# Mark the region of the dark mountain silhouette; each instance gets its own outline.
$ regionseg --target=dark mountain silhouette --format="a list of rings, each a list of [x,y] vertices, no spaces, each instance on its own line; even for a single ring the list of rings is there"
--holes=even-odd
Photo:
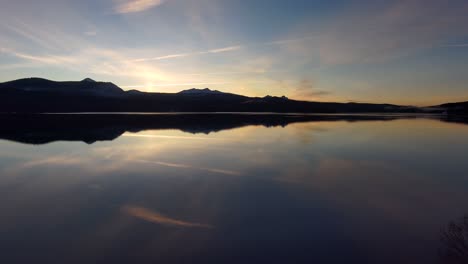
[[[468,102],[459,102],[455,103],[451,103],[443,104],[438,106],[434,106],[437,108],[441,108],[449,114],[468,114]]]
[[[111,83],[103,82],[97,82],[88,78],[78,82],[57,82],[39,78],[30,78],[0,83],[0,112],[7,113],[42,113],[47,112],[51,113],[64,112],[252,112],[303,113],[354,113],[373,112],[377,113],[400,112],[419,112],[423,110],[413,107],[407,107],[388,104],[311,102],[292,100],[285,97],[279,97],[267,96],[262,98],[256,97],[249,97],[207,89],[191,89],[176,93],[147,93],[134,90],[126,91]],[[439,111],[434,108],[429,111]]]
[[[8,94],[21,93],[25,95],[29,94],[33,95],[39,93],[52,93],[59,94],[63,96],[68,95],[77,95],[84,94],[82,95],[111,96],[123,95],[124,91],[120,88],[112,83],[104,82],[97,82],[89,78],[87,78],[79,82],[57,82],[39,78],[30,78],[26,79],[22,79],[3,83],[0,83],[0,92]]]
[[[294,114],[210,114],[205,114],[0,114],[0,122],[5,125],[0,126],[0,139],[29,144],[44,144],[56,141],[81,141],[89,144],[99,141],[107,141],[116,139],[126,132],[138,132],[146,130],[154,130],[175,129],[194,134],[199,133],[207,134],[224,130],[253,125],[261,125],[267,127],[280,126],[284,127],[292,123],[305,122],[340,121],[388,121],[403,118],[417,118],[417,115],[390,114],[386,115],[316,115]],[[458,119],[453,122],[463,123],[463,120]]]
[[[187,95],[201,95],[199,96],[214,94],[228,94],[215,90],[210,90],[209,88],[201,89],[192,88],[192,89],[185,90],[178,93],[178,94]],[[233,95],[232,93],[231,95]]]

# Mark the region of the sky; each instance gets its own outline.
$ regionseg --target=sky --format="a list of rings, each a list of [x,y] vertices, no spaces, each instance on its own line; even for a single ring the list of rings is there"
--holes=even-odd
[[[284,95],[294,99],[321,101],[395,103],[421,106],[468,100],[468,0],[424,0],[374,1],[258,0],[0,0],[0,82],[29,77],[40,77],[60,81],[90,78],[101,81],[111,81],[126,90],[134,89],[153,92],[176,92],[191,88],[208,88],[250,96]]]

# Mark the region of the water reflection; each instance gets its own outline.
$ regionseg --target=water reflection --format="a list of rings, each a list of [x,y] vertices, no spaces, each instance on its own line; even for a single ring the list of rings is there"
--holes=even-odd
[[[185,221],[171,218],[163,215],[157,212],[149,210],[149,209],[142,207],[126,205],[122,207],[122,212],[134,217],[150,222],[157,224],[173,226],[180,227],[206,228],[214,228],[210,225],[202,224],[190,222]]]
[[[264,114],[68,114],[32,115],[0,115],[0,122],[5,125],[0,128],[0,139],[11,140],[17,142],[29,144],[45,144],[57,141],[81,141],[90,144],[100,141],[109,141],[114,140],[127,132],[138,132],[148,130],[166,130],[175,129],[193,134],[202,133],[206,134],[253,125],[269,127],[279,126],[284,127],[290,124],[304,122],[337,121],[387,121],[405,118],[421,118],[417,115],[400,115],[396,114],[382,115],[338,115]],[[468,123],[465,118],[460,118],[440,116],[426,116],[450,122]],[[149,136],[151,135],[128,134],[126,136]]]
[[[439,119],[365,116],[362,122],[356,117],[314,116],[273,117],[266,123],[261,123],[259,117],[233,117],[235,121],[227,121],[206,127],[199,117],[175,117],[181,124],[164,117],[116,117],[112,122],[93,117],[51,117],[63,121],[60,131],[51,137],[45,132],[52,131],[52,123],[42,122],[20,125],[16,138],[13,127],[0,129],[8,138],[31,142],[57,142],[33,146],[0,139],[0,263],[46,262],[51,263],[352,263],[435,263],[439,260],[440,228],[463,213],[468,206],[466,150],[468,146],[468,126]],[[103,137],[90,137],[119,126],[119,136],[112,141],[100,141]],[[89,145],[79,141],[92,139],[95,144]],[[210,132],[193,134],[194,130]],[[299,122],[282,122],[289,119]]]

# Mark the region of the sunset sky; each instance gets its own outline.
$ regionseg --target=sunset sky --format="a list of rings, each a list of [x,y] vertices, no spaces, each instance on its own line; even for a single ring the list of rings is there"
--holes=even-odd
[[[57,0],[0,0],[0,82],[27,77],[40,77],[56,80],[80,80],[88,77],[102,81],[111,81],[123,88],[157,92],[175,92],[193,87],[213,89],[252,96],[283,95],[296,99],[330,101],[384,102],[402,104],[426,105],[468,100],[468,0],[335,1],[291,0]]]

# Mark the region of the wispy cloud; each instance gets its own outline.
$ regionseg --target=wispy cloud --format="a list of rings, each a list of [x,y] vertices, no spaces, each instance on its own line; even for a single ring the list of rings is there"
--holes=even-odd
[[[233,71],[215,72],[197,73],[186,73],[182,75],[197,76],[216,75],[228,75],[247,74],[263,74],[267,72],[260,70],[251,70],[249,71]],[[283,71],[282,71],[280,72],[285,72]]]
[[[233,46],[217,49],[210,50],[205,52],[201,52],[204,53],[218,53],[234,51],[242,49],[242,46],[238,45],[239,46]]]
[[[71,52],[84,46],[89,44],[88,42],[81,38],[84,32],[76,32],[79,34],[72,34],[59,25],[51,22],[36,23],[33,21],[13,17],[5,21],[7,22],[0,21],[0,30],[1,38],[9,40],[9,47],[16,49],[39,50],[42,52]],[[78,27],[79,26],[87,29],[84,31],[95,31],[96,28],[76,22]],[[2,32],[1,30],[2,26],[6,30]]]
[[[443,43],[468,34],[468,29],[465,25],[468,21],[466,14],[468,10],[468,1],[452,1],[448,4],[444,2],[432,0],[402,0],[400,1],[389,1],[389,3],[381,4],[376,3],[362,9],[353,9],[343,14],[335,20],[329,26],[325,26],[318,43],[321,62],[329,64],[378,63],[410,55],[422,50],[438,47]],[[310,55],[313,46],[307,51]]]
[[[134,62],[140,62],[151,61],[162,60],[178,58],[187,57],[198,53],[182,53],[180,54],[174,54],[161,56],[157,57],[149,58],[143,58],[134,60]]]
[[[296,42],[300,42],[309,40],[313,37],[308,36],[304,37],[291,39],[286,39],[255,44],[247,45],[236,45],[208,50],[204,51],[193,52],[187,53],[178,53],[149,58],[142,58],[133,60],[134,62],[138,62],[153,61],[171,59],[182,58],[192,56],[209,54],[213,54],[237,51],[246,48],[258,46],[273,45],[283,45]]]
[[[0,70],[12,70],[28,68],[34,68],[35,66],[34,64],[28,63],[16,63],[14,64],[0,65]]]
[[[2,25],[11,32],[12,32],[23,38],[25,38],[33,42],[33,43],[38,45],[47,49],[53,49],[57,48],[57,46],[49,40],[45,39],[39,35],[37,31],[35,33],[34,31],[30,26],[22,22],[15,21],[16,26],[6,24]]]
[[[457,48],[458,47],[468,47],[468,43],[464,44],[452,44],[442,45],[442,47],[453,47]]]
[[[298,82],[283,81],[279,81],[279,85],[284,89],[291,90],[290,94],[292,98],[314,100],[316,100],[322,97],[326,97],[332,94],[332,92],[326,90],[318,89],[311,80],[304,79]]]
[[[157,224],[171,226],[179,227],[200,228],[214,228],[210,225],[191,222],[177,219],[169,217],[143,207],[133,206],[128,205],[121,207],[121,211],[128,215],[132,216],[145,221]]]
[[[141,12],[155,7],[161,5],[166,1],[164,0],[128,0],[125,2],[121,3],[116,6],[115,5],[114,11],[117,13],[121,14],[132,13]]]
[[[119,76],[129,79],[137,80],[146,83],[146,88],[150,84],[163,82],[167,83],[175,80],[175,77],[169,73],[162,70],[156,66],[133,62],[121,52],[112,50],[96,48],[83,49],[66,55],[37,54],[33,54],[13,49],[8,47],[0,48],[0,52],[7,55],[21,60],[27,62],[27,64],[18,64],[17,67],[25,66],[26,67],[42,67],[46,66],[57,67],[70,70],[94,75]]]
[[[228,52],[236,51],[242,49],[243,47],[239,45],[235,46],[232,46],[214,49],[209,50],[205,51],[194,52],[188,53],[184,53],[172,54],[161,56],[149,58],[142,58],[133,60],[134,62],[138,62],[153,61],[171,59],[182,58],[192,56],[207,54],[214,54]]]
[[[311,36],[305,36],[303,37],[287,39],[284,39],[268,42],[262,44],[266,45],[283,45],[292,43],[301,42],[313,39],[313,37]]]
[[[0,51],[1,52],[20,59],[47,64],[55,64],[59,65],[69,63],[75,63],[77,62],[76,58],[64,56],[58,56],[52,55],[40,56],[32,55],[16,51],[11,49],[1,48]]]
[[[202,51],[183,53],[178,53],[148,58],[143,58],[132,60],[136,62],[157,61],[158,60],[174,59],[200,55],[213,54],[229,52],[237,51],[243,49],[254,47],[262,46],[275,45],[284,45],[292,43],[307,41],[313,38],[310,36],[303,37],[290,39],[281,39],[279,40],[260,43],[245,45],[236,45]]]

